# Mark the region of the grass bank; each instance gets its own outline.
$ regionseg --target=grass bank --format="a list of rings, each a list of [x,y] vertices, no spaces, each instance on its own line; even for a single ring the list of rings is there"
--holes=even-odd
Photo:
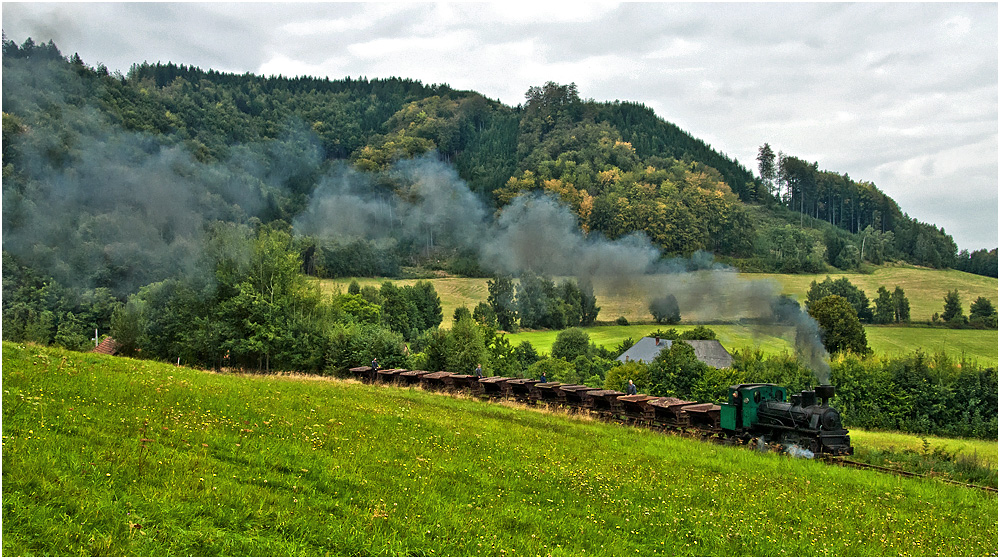
[[[911,480],[826,466],[819,463],[725,447],[572,417],[411,390],[304,377],[219,375],[163,364],[3,343],[3,555],[255,556],[342,555],[391,555],[786,556],[989,555],[997,553],[997,496],[927,480]]]

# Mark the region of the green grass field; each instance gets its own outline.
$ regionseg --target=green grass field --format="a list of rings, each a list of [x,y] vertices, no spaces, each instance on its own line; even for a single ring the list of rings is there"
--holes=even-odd
[[[165,364],[3,343],[3,555],[234,556],[366,555],[507,556],[796,556],[995,555],[997,548],[997,497],[978,490],[828,466],[822,463],[728,447],[560,414],[405,389],[318,378],[213,374]]]
[[[952,270],[937,270],[909,267],[881,267],[871,274],[830,274],[835,279],[845,275],[854,284],[863,289],[870,299],[875,299],[878,286],[883,285],[891,291],[898,285],[903,287],[911,304],[911,314],[915,321],[929,320],[932,314],[943,310],[943,300],[947,290],[958,289],[965,313],[976,297],[983,296],[998,304],[998,280]],[[878,353],[893,355],[920,349],[929,352],[943,350],[955,356],[965,355],[985,365],[997,363],[997,331],[950,330],[894,327],[868,327],[869,345]],[[450,327],[454,310],[463,305],[471,308],[488,297],[485,278],[442,277],[431,279],[442,302],[444,328]],[[597,320],[610,322],[622,315],[632,322],[650,323],[651,318],[639,290],[619,289],[597,282],[594,287],[601,310]],[[790,351],[788,333],[753,331],[745,327],[730,325],[711,325],[726,348],[758,346],[766,353]],[[778,292],[791,294],[803,302],[811,281],[823,281],[827,275],[741,274],[746,280],[775,282]],[[647,324],[625,327],[605,326],[588,329],[594,342],[605,346],[614,345],[627,337],[638,338],[655,329],[656,325]],[[530,332],[511,336],[512,342],[527,338],[539,350],[547,352],[555,338],[556,332]],[[353,278],[319,281],[325,293],[345,292]],[[356,278],[361,285],[380,285],[384,278]],[[418,280],[396,280],[400,285],[411,285]]]
[[[892,357],[907,354],[919,349],[931,354],[942,351],[955,358],[964,357],[983,366],[998,366],[998,332],[994,330],[956,330],[936,328],[921,328],[893,326],[865,326],[869,345],[876,354]]]
[[[956,358],[964,357],[983,366],[996,366],[998,361],[997,330],[959,330],[889,326],[867,326],[866,331],[869,345],[876,354],[892,357],[908,354],[919,349],[931,354],[942,351]],[[793,353],[793,331],[785,328],[754,328],[737,325],[709,325],[725,348],[731,351],[745,347],[754,347],[769,355],[784,353]],[[592,342],[604,347],[613,348],[629,337],[636,340],[658,329],[665,329],[669,327],[646,324],[623,326],[598,326],[585,328]],[[526,331],[508,335],[508,339],[514,345],[528,340],[540,353],[549,353],[559,331]],[[680,325],[675,327],[680,332],[692,329],[694,325]]]
[[[792,294],[803,303],[811,281],[822,282],[828,274],[834,280],[846,276],[851,283],[862,289],[872,302],[877,296],[878,286],[885,286],[891,293],[897,284],[903,288],[911,306],[911,319],[915,321],[929,321],[934,313],[942,313],[946,293],[951,290],[958,290],[964,311],[968,315],[970,304],[981,295],[992,301],[995,308],[998,303],[998,278],[991,278],[954,270],[938,270],[910,267],[879,267],[871,274],[847,273],[804,275],[774,274],[740,274],[750,279],[769,279],[781,285],[783,293]]]
[[[919,452],[923,449],[925,439],[932,449],[940,447],[946,450],[971,459],[983,467],[996,470],[998,466],[998,442],[972,439],[956,439],[931,436],[923,436],[894,432],[865,431],[852,428],[850,432],[853,446],[863,448],[873,448],[887,450],[907,450]]]
[[[979,296],[988,297],[996,307],[998,303],[998,280],[953,270],[937,270],[909,267],[881,267],[871,274],[847,273],[819,274],[739,274],[739,277],[748,281],[773,282],[776,292],[792,295],[801,303],[805,302],[807,292],[812,281],[822,282],[828,274],[833,280],[845,276],[856,286],[862,289],[871,302],[875,300],[879,286],[885,286],[891,293],[897,284],[903,288],[911,306],[911,318],[915,321],[929,321],[934,313],[942,313],[946,293],[951,290],[958,290],[966,315],[971,303]],[[601,308],[598,320],[611,322],[622,315],[631,322],[651,320],[646,302],[641,296],[646,291],[637,286],[616,291],[609,285],[595,282],[594,288]],[[635,281],[638,284],[654,285],[662,279],[655,277]],[[708,316],[701,319],[712,319]]]

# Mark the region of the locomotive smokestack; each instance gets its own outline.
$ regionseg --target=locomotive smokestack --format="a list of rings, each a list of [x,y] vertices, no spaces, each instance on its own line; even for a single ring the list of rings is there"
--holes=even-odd
[[[826,384],[824,385],[819,385],[815,387],[815,391],[816,395],[822,399],[822,406],[828,406],[829,399],[835,395],[835,387],[831,385]]]

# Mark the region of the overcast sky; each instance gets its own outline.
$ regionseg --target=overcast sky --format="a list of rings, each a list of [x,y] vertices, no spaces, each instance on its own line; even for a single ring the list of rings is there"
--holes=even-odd
[[[664,118],[756,171],[756,149],[766,141],[776,150],[819,164],[819,168],[874,182],[912,217],[944,227],[962,249],[995,248],[998,244],[998,16],[996,3],[773,4],[505,2],[501,4],[337,3],[288,4],[114,3],[3,3],[3,30],[9,40],[54,41],[65,56],[77,51],[86,63],[127,72],[132,63],[166,61],[237,73],[383,78],[397,76],[473,90],[512,106],[523,102],[527,88],[547,82],[577,83],[581,97],[598,101],[628,100],[643,103]]]

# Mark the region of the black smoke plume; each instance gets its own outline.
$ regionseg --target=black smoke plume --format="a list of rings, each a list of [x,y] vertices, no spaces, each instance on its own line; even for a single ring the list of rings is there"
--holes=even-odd
[[[821,382],[828,382],[828,356],[822,345],[815,321],[797,307],[774,310],[780,300],[777,285],[770,281],[752,281],[740,278],[736,270],[716,263],[708,253],[697,253],[692,259],[664,259],[644,234],[637,233],[612,241],[599,234],[584,235],[574,214],[556,199],[537,193],[522,195],[493,215],[449,166],[430,156],[400,163],[388,172],[389,182],[396,185],[396,191],[382,187],[374,177],[344,168],[322,179],[307,208],[293,224],[297,232],[322,238],[343,239],[392,237],[473,250],[479,257],[481,269],[514,276],[524,273],[575,277],[583,284],[601,284],[614,293],[639,294],[646,302],[673,294],[685,316],[716,321],[738,321],[750,318],[754,324],[793,326],[796,350],[802,361],[816,372]]]

